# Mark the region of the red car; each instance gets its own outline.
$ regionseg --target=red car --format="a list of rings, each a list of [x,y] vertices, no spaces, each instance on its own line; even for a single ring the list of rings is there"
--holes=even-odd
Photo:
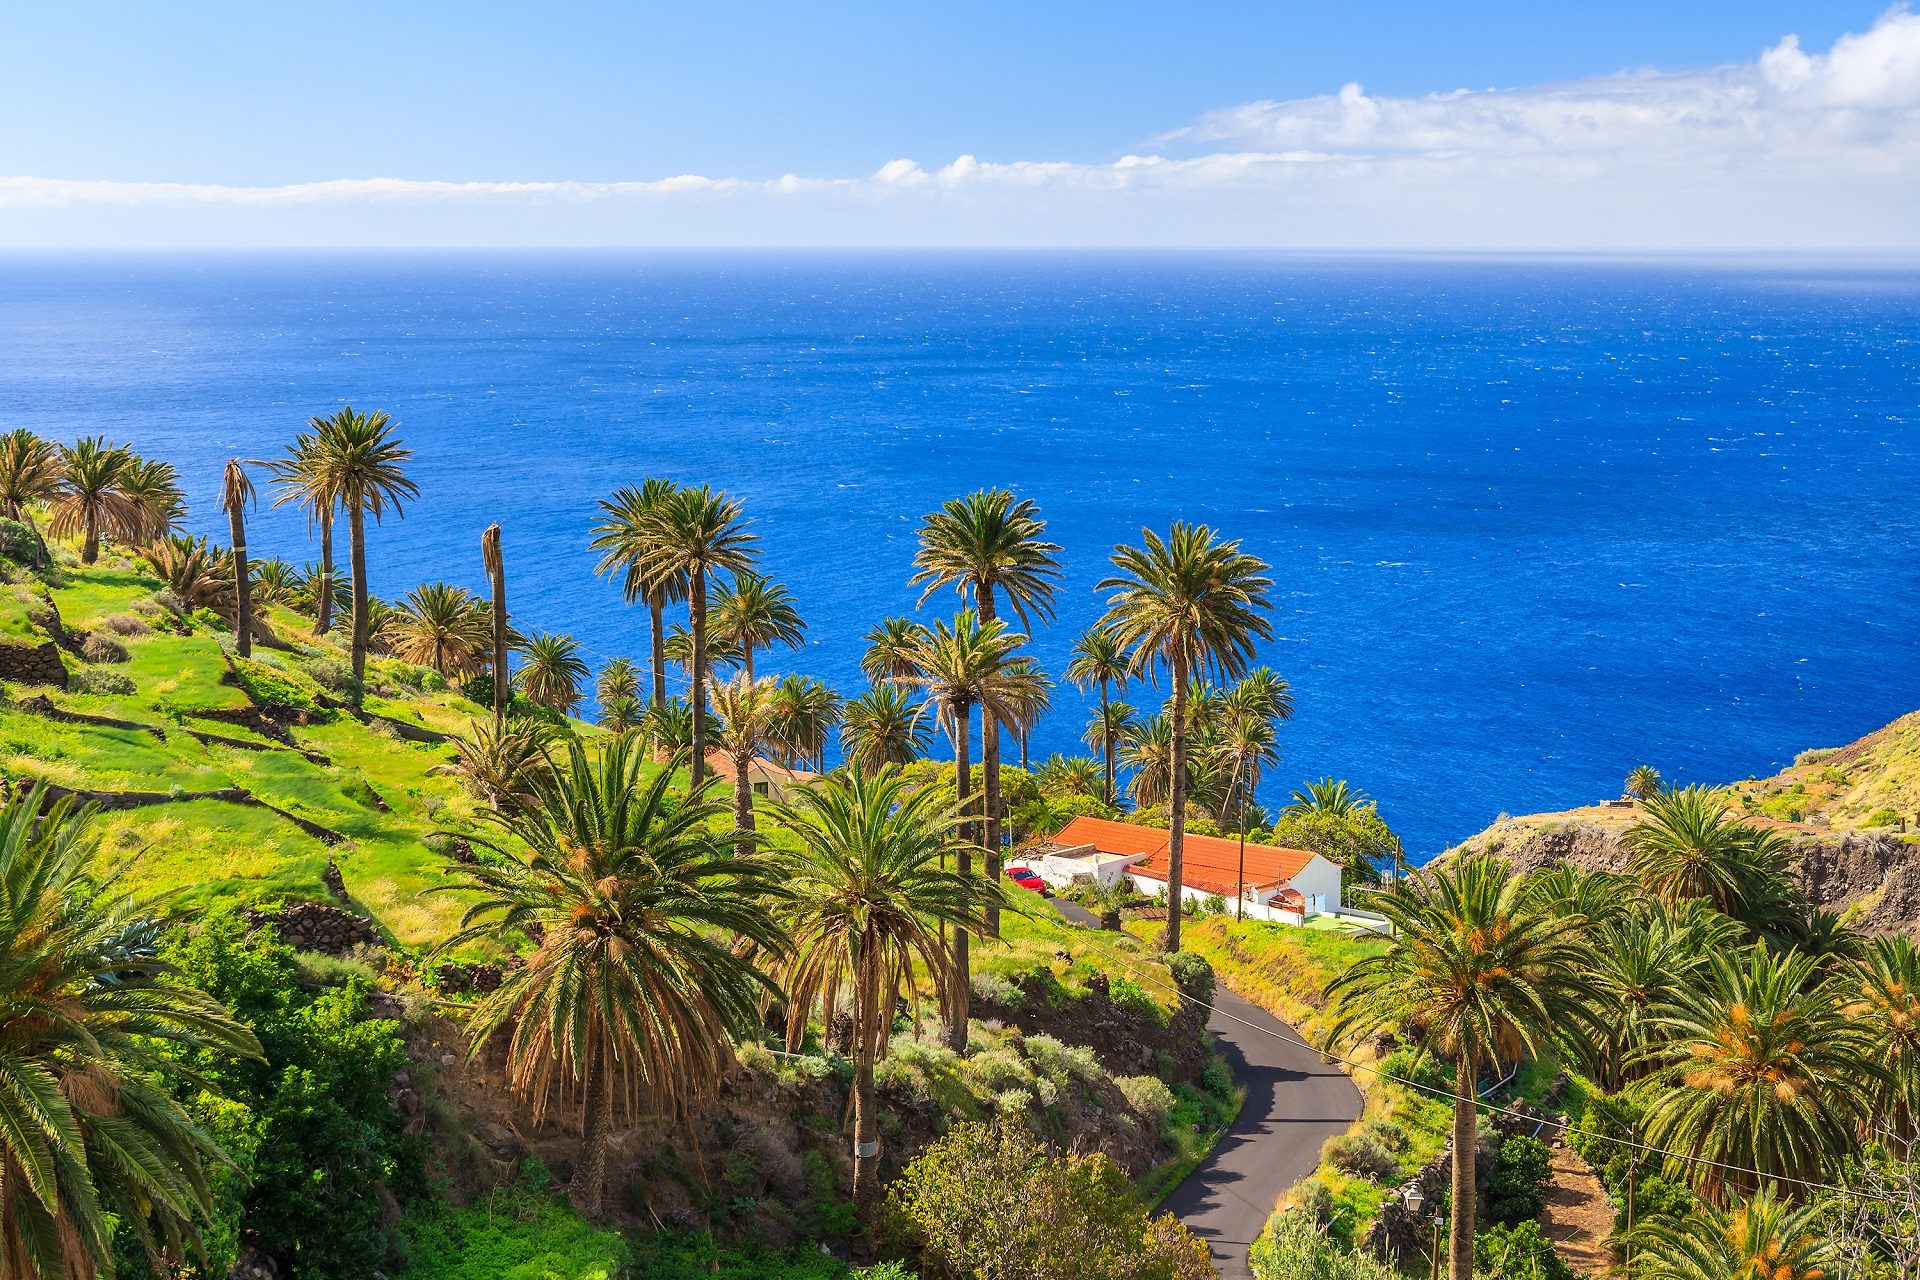
[[[1051,897],[1051,891],[1043,879],[1029,868],[1021,866],[1010,866],[1005,869],[1005,876],[1022,888],[1039,893],[1044,897]]]

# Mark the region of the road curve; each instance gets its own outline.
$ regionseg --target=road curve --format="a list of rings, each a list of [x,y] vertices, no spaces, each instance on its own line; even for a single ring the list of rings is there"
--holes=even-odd
[[[1324,1140],[1344,1132],[1360,1115],[1363,1100],[1353,1082],[1335,1065],[1324,1064],[1319,1054],[1293,1043],[1298,1033],[1269,1013],[1221,987],[1209,1025],[1238,1082],[1247,1089],[1244,1106],[1208,1157],[1161,1204],[1208,1243],[1223,1280],[1249,1279],[1248,1250],[1286,1190],[1315,1169]]]
[[[1299,1034],[1272,1014],[1220,987],[1209,1026],[1236,1079],[1246,1090],[1245,1102],[1231,1128],[1223,1134],[1208,1157],[1161,1204],[1208,1243],[1222,1280],[1249,1280],[1248,1250],[1271,1214],[1280,1195],[1314,1170],[1324,1140],[1346,1131],[1362,1112],[1362,1097],[1348,1076],[1312,1051],[1298,1045]],[[1074,903],[1054,900],[1062,916],[1077,924],[1097,927],[1098,919]]]

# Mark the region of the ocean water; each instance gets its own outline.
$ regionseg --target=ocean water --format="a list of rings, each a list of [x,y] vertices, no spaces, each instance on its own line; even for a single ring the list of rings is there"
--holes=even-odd
[[[309,417],[345,403],[390,411],[412,448],[422,498],[371,537],[371,585],[388,597],[435,578],[481,587],[480,529],[503,523],[517,624],[572,632],[596,657],[645,654],[645,618],[595,575],[586,543],[596,497],[651,474],[716,484],[744,498],[771,573],[792,588],[811,629],[805,649],[763,660],[761,670],[801,669],[856,692],[861,634],[876,618],[915,607],[906,581],[920,514],[976,486],[1008,485],[1042,504],[1068,571],[1056,623],[1034,637],[1038,657],[1057,674],[1074,634],[1100,612],[1092,588],[1114,543],[1181,517],[1218,526],[1273,563],[1275,635],[1261,656],[1294,683],[1299,706],[1262,797],[1278,803],[1298,780],[1330,774],[1352,779],[1423,856],[1510,813],[1592,802],[1643,761],[1675,780],[1721,780],[1772,771],[1802,748],[1844,742],[1920,704],[1920,268],[1865,260],[1334,259],[1268,254],[639,254],[0,256],[0,426],[121,438],[182,467],[197,529],[225,537],[214,496],[223,459],[273,452]],[[1076,748],[1086,704],[1068,687],[1033,743],[1035,755]],[[255,552],[310,559],[303,521],[284,510],[258,517]]]

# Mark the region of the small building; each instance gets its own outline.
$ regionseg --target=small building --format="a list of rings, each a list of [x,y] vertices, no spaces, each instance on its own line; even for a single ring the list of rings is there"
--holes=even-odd
[[[1244,846],[1244,868],[1240,840],[1187,833],[1183,843],[1183,893],[1220,896],[1230,902],[1242,896],[1246,915],[1297,924],[1312,915],[1338,911],[1342,905],[1342,871],[1338,864],[1315,852],[1250,842]],[[1042,846],[1020,860],[1055,887],[1065,887],[1082,880],[1107,888],[1124,876],[1140,892],[1160,897],[1168,892],[1169,830],[1080,815]]]
[[[816,782],[820,775],[802,770],[790,769],[763,757],[756,756],[749,764],[748,775],[753,796],[778,802],[788,800],[796,790]],[[710,750],[707,754],[708,771],[731,787],[734,783],[736,775],[733,757],[725,752]]]

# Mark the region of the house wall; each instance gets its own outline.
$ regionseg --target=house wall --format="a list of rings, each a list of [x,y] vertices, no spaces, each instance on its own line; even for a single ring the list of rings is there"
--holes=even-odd
[[[1275,899],[1273,894],[1264,894],[1257,897],[1249,896],[1243,904],[1238,904],[1230,897],[1223,898],[1227,914],[1238,913],[1248,919],[1256,919],[1298,926],[1304,923],[1304,913],[1281,906]],[[1168,884],[1160,878],[1136,874],[1129,870],[1128,879],[1137,891],[1150,897],[1165,898]],[[1185,899],[1204,899],[1212,895],[1189,887],[1182,893]]]
[[[1009,865],[1025,865],[1055,889],[1064,889],[1081,879],[1090,879],[1100,888],[1109,888],[1119,881],[1126,864],[1115,861],[1092,863],[1085,859],[1039,855],[1013,859]]]
[[[1321,855],[1315,854],[1301,871],[1291,878],[1290,885],[1307,899],[1308,913],[1338,911],[1342,902],[1342,868]]]

